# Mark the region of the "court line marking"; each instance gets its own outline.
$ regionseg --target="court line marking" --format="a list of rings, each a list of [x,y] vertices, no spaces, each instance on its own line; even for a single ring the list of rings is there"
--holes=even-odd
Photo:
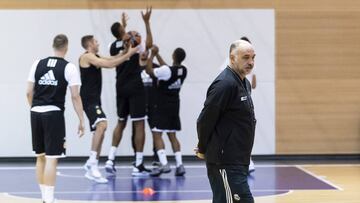
[[[160,177],[154,177],[148,176],[140,177],[136,177],[129,175],[131,176],[126,176],[112,175],[107,177],[114,177],[114,179],[141,179],[154,178],[171,179],[178,179],[174,176],[171,178],[162,176]],[[63,177],[76,178],[83,178],[86,176],[82,175],[73,175],[65,174],[59,171],[57,171],[56,175]],[[193,175],[186,175],[186,178],[207,178],[207,175],[197,175],[199,176]]]
[[[294,167],[298,166],[309,167],[347,167],[351,166],[360,167],[360,164],[299,164],[289,165],[291,164],[279,165],[256,165],[255,163],[255,168],[275,167]],[[4,166],[0,166],[0,170],[29,170],[37,168],[34,166],[28,167],[30,166],[22,167],[23,166],[12,167]],[[75,169],[81,169],[84,167],[82,166],[60,166],[56,168],[58,169],[62,169],[66,170]],[[186,165],[185,168],[206,168],[206,166],[204,165]],[[117,169],[131,169],[134,167],[130,166],[116,166]],[[100,166],[99,169],[104,169],[104,166]],[[175,168],[175,165],[170,168]]]
[[[268,195],[256,197],[253,197],[257,199],[262,198],[266,198],[270,197],[285,196],[291,194],[295,191],[291,190],[288,190],[289,191],[285,193],[270,195]],[[252,189],[251,192],[253,191]]]
[[[314,173],[304,168],[302,167],[304,166],[299,166],[295,165],[295,167],[304,172],[308,174],[309,175],[310,175],[319,180],[324,182],[329,185],[337,189],[337,190],[344,191],[344,189],[336,185],[330,181],[325,179],[324,177],[317,175]]]
[[[56,194],[103,194],[122,193],[143,193],[143,191],[56,191]],[[213,191],[209,190],[158,190],[160,191],[155,190],[155,193],[210,193]],[[251,190],[251,192],[288,192],[293,190],[286,190],[282,189],[278,190],[266,189],[262,189],[258,190]],[[9,194],[40,194],[40,192],[6,192]]]

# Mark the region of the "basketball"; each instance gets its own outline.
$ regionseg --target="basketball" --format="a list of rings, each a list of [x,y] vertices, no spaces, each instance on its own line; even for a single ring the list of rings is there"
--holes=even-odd
[[[124,42],[128,42],[130,43],[132,47],[134,47],[140,44],[141,42],[141,37],[140,33],[139,33],[136,31],[129,31],[129,33],[128,31],[124,37]]]
[[[152,189],[153,188],[147,187],[143,189],[143,194],[146,195],[152,195],[156,192]]]

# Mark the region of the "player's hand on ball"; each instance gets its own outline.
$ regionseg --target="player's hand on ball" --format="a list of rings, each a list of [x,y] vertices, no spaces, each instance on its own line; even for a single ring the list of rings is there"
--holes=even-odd
[[[154,45],[153,45],[151,49],[151,51],[153,55],[157,55],[159,51],[159,50],[158,46]]]

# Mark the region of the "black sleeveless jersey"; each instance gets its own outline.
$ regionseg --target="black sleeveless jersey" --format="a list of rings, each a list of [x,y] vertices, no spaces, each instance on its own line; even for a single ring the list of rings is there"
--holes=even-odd
[[[65,68],[69,62],[62,58],[58,57],[50,57],[40,60],[36,68],[35,75],[34,92],[32,104],[32,107],[37,106],[49,105],[53,105],[58,107],[62,110],[64,110],[65,97],[68,84],[65,78]]]
[[[144,88],[141,76],[141,73],[143,69],[140,65],[139,62],[139,57],[141,56],[137,53],[130,57],[130,59],[119,65],[116,69],[117,74],[116,75],[116,86],[118,93],[128,94],[129,95],[136,94],[136,92],[143,91],[143,87]]]
[[[82,85],[80,89],[80,95],[82,99],[84,106],[89,104],[93,104],[95,103],[100,105],[101,103],[102,80],[102,73],[101,68],[99,68],[91,64],[90,63],[90,67],[86,68],[84,68],[80,66],[80,72]],[[98,55],[95,56],[99,57]]]
[[[178,101],[179,99],[179,93],[182,85],[187,75],[187,71],[186,67],[181,65],[182,66],[173,66],[169,67],[171,71],[171,76],[168,81],[159,80],[158,83],[158,91],[160,95],[165,97],[169,101]]]
[[[142,68],[139,64],[139,55],[138,53],[133,55],[130,59],[121,64],[116,67],[116,85],[117,91],[121,93],[126,95],[135,93],[138,91],[142,91],[143,89],[143,85],[141,75]],[[110,49],[110,55],[114,56],[125,49],[122,40],[116,40],[111,44]]]

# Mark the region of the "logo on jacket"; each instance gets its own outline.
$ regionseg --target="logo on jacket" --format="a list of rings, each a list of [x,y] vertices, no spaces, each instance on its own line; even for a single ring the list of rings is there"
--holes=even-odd
[[[47,73],[42,76],[38,82],[39,85],[46,85],[57,86],[58,84],[58,79],[57,81],[54,75],[53,70],[49,70]]]
[[[234,196],[235,201],[240,201],[240,196],[237,194],[232,195]]]

